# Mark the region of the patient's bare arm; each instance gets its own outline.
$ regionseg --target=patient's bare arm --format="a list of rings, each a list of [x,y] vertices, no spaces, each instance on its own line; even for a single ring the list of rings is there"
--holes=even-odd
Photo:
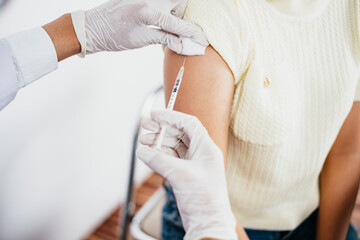
[[[320,203],[317,236],[318,240],[328,239],[339,240],[345,239],[348,228],[351,215],[354,207],[360,180],[360,103],[355,103],[340,132],[327,158],[321,174],[320,183],[320,190],[321,194]]]
[[[207,130],[213,140],[223,152],[225,162],[226,162],[228,141],[228,131],[230,120],[230,114],[234,91],[234,79],[232,74],[227,65],[217,52],[211,46],[207,48],[204,56],[198,56],[188,57],[185,66],[184,78],[179,91],[174,110],[182,112],[196,116],[200,120]],[[174,82],[185,57],[177,54],[166,48],[165,54],[164,71],[164,83],[166,102],[169,100]],[[238,231],[239,239],[248,239],[244,230],[239,224]]]
[[[226,159],[227,147],[228,130],[230,118],[230,110],[234,92],[234,83],[233,76],[227,65],[212,47],[208,47],[204,56],[199,56],[187,57],[185,68],[184,77],[179,91],[174,110],[190,114],[198,117],[207,130],[214,141],[221,149],[224,155],[224,159]],[[169,100],[172,88],[179,70],[183,62],[185,57],[177,54],[166,48],[164,67],[164,83],[166,102]]]

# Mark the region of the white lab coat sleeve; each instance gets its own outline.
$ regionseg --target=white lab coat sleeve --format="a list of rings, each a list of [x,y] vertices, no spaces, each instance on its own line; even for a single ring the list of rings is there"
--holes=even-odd
[[[7,46],[4,41],[0,41],[0,111],[6,106],[15,98],[16,94],[19,89],[18,78],[20,78],[16,75],[20,72],[16,68],[18,67],[14,63],[15,59],[13,59],[11,55]]]
[[[0,110],[4,108],[9,102],[13,100],[16,94],[19,89],[28,85],[45,75],[57,69],[58,65],[58,61],[55,48],[51,39],[44,29],[40,27],[21,32],[8,37],[1,41],[1,47],[4,54],[0,54]]]

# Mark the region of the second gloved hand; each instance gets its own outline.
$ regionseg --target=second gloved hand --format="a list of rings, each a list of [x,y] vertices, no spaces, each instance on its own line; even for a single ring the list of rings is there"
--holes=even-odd
[[[236,221],[231,209],[227,190],[224,165],[222,152],[211,139],[207,132],[198,119],[192,116],[177,112],[167,111],[156,112],[152,114],[152,119],[144,120],[142,126],[147,130],[155,132],[141,136],[140,142],[148,147],[140,147],[137,152],[137,156],[146,164],[169,181],[173,189],[186,233],[184,240],[196,240],[205,238],[224,239],[237,239],[236,228]],[[158,134],[162,125],[167,125],[167,129],[161,151],[150,147],[155,145]]]
[[[200,28],[190,23],[184,21],[180,19],[184,14],[186,4],[186,0],[112,0],[100,6],[85,12],[86,51],[86,53],[94,53],[102,51],[118,51],[138,48],[153,44],[162,44],[167,46],[172,50],[180,54],[182,50],[182,45],[179,36],[189,38],[206,47],[208,44]]]

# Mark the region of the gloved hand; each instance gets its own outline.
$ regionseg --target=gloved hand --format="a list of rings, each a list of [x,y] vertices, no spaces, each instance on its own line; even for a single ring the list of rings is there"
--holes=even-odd
[[[73,18],[74,27],[80,42],[83,37],[78,35],[86,34],[86,54],[104,51],[119,51],[139,48],[153,44],[162,44],[167,46],[172,50],[180,54],[182,51],[182,44],[179,38],[180,36],[188,38],[204,46],[208,45],[207,41],[199,27],[179,19],[183,17],[186,5],[186,0],[112,0],[100,6],[85,12],[85,33],[81,30],[81,17]],[[154,26],[160,28],[162,29],[153,28]]]
[[[237,239],[236,228],[236,221],[231,209],[227,190],[224,165],[222,152],[211,139],[206,130],[196,117],[173,111],[166,110],[152,113],[152,119],[145,120],[142,124],[143,128],[153,132],[140,137],[140,142],[146,146],[140,147],[137,151],[137,156],[146,164],[169,181],[173,189],[186,234],[184,239],[195,240],[204,238],[227,239]],[[167,129],[161,150],[154,149],[159,131],[162,125],[167,125]]]

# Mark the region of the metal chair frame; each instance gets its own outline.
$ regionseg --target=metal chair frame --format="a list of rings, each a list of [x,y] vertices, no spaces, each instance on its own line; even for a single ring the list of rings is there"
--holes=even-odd
[[[120,211],[120,219],[122,220],[120,223],[120,229],[122,229],[122,233],[119,237],[119,240],[127,240],[127,236],[130,223],[132,219],[135,207],[135,205],[132,198],[134,185],[134,175],[136,170],[135,165],[136,167],[136,151],[138,144],[138,139],[141,127],[140,123],[142,118],[143,118],[147,111],[153,104],[158,93],[160,93],[163,89],[162,85],[154,91],[148,96],[144,102],[140,115],[138,122],[138,125],[135,132],[133,139],[131,161],[129,172],[129,177],[128,181],[126,201],[124,205],[122,213]]]

